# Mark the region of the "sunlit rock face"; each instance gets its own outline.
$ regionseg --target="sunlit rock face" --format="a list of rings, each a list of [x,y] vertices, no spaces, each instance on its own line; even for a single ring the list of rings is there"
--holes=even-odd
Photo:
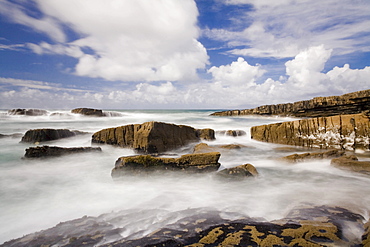
[[[195,129],[189,126],[182,125],[178,125],[152,121],[141,124],[128,125],[115,128],[104,129],[95,133],[92,137],[92,143],[103,143],[125,147],[130,147],[140,152],[147,153],[161,153],[173,149],[179,148],[192,142],[196,142],[202,139],[208,139],[206,140],[214,139],[214,131],[209,129],[205,131]]]
[[[356,114],[370,109],[370,90],[364,90],[339,96],[317,97],[310,100],[296,102],[292,103],[260,106],[256,108],[251,109],[216,112],[210,115],[217,116],[227,116],[250,115],[278,115],[283,116],[306,117],[323,117],[344,114]]]
[[[197,246],[201,247],[212,246],[360,246],[364,229],[364,218],[360,215],[340,207],[302,205],[293,209],[284,218],[270,222],[260,218],[253,218],[234,212],[222,212],[206,208],[190,209],[172,212],[160,209],[152,210],[140,210],[136,212],[129,210],[106,214],[96,217],[85,217],[61,223],[52,228],[28,235],[18,239],[6,242],[3,246],[13,247],[18,246],[121,246],[129,247],[140,246]],[[364,243],[368,243],[368,230],[363,237]]]
[[[312,148],[332,148],[348,150],[360,149],[369,150],[370,128],[370,120],[368,115],[364,114],[353,114],[351,115],[340,115],[328,117],[324,117],[305,119],[287,122],[271,124],[267,125],[255,126],[251,128],[251,133],[252,139],[266,142],[300,146]]]

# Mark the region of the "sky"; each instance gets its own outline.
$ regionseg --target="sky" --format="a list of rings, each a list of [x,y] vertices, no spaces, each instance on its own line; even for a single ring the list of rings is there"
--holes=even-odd
[[[268,104],[284,103],[310,99],[319,96],[339,95],[360,90],[370,89],[370,0],[157,0],[0,0],[0,109],[24,108],[63,109],[86,107],[105,109],[246,109]]]

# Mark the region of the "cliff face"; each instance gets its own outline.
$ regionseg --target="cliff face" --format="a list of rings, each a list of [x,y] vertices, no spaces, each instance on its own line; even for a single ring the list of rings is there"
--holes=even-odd
[[[333,148],[349,150],[358,149],[370,150],[370,116],[363,114],[354,114],[350,115],[340,115],[328,117],[323,117],[306,119],[280,123],[271,124],[267,125],[255,126],[251,128],[251,135],[253,140],[275,143],[316,148]]]
[[[370,89],[368,90],[360,91],[342,95],[340,96],[318,97],[308,100],[285,104],[269,105],[260,106],[254,109],[236,110],[217,112],[210,115],[217,116],[227,116],[250,115],[277,115],[284,116],[307,117],[323,117],[344,114],[356,114],[370,109]]]

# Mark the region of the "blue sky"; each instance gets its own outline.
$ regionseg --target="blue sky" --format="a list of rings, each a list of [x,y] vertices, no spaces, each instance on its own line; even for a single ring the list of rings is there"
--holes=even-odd
[[[77,107],[90,107],[108,109],[149,109],[153,108],[170,109],[220,109],[251,108],[259,105],[289,102],[320,96],[337,95],[370,88],[370,1],[362,0],[156,0],[0,0],[0,109],[31,108],[66,109]]]

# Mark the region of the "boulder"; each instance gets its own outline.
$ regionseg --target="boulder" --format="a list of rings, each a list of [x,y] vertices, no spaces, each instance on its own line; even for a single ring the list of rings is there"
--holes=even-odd
[[[48,111],[39,109],[10,109],[12,110],[8,110],[8,115],[22,115],[33,116],[37,116],[48,115]]]
[[[50,141],[59,139],[64,138],[75,136],[80,134],[84,134],[83,132],[77,131],[73,131],[66,129],[32,129],[27,131],[23,137],[22,136],[21,142],[25,142],[32,143]]]
[[[311,148],[331,149],[333,148],[337,149],[350,150],[358,149],[369,150],[369,145],[368,141],[370,137],[370,117],[364,114],[356,114],[352,115],[343,115],[305,119],[280,123],[257,126],[251,127],[251,136],[253,140],[275,143],[299,146]]]
[[[370,174],[370,161],[359,161],[357,157],[353,155],[349,155],[351,156],[343,156],[338,158],[332,159],[331,164],[333,166],[341,169],[353,171],[357,172]]]
[[[188,126],[171,124],[159,122],[148,122],[141,124],[134,124],[112,128],[104,129],[93,134],[92,139],[92,143],[102,143],[124,147],[129,147],[134,149],[139,152],[146,153],[161,153],[173,149],[179,148],[193,142],[198,142],[201,138],[199,135],[200,131]],[[203,133],[210,133],[213,132],[208,130]]]
[[[295,154],[289,155],[281,158],[278,160],[283,161],[289,163],[295,163],[312,160],[317,159],[328,159],[337,158],[342,156],[345,155],[345,152],[340,150],[330,150],[326,152],[317,152],[311,153]]]
[[[361,113],[370,109],[370,89],[367,90],[359,91],[338,96],[321,97],[317,97],[309,100],[283,104],[271,105],[265,105],[257,107],[258,108],[239,110],[232,110],[212,113],[211,116],[228,116],[251,115],[277,115],[284,116],[307,117],[324,117],[345,114],[356,114]]]
[[[243,164],[245,165],[241,165],[231,168],[227,168],[222,170],[217,173],[217,175],[234,179],[235,178],[254,177],[258,176],[258,172],[256,168],[253,165],[249,164]]]
[[[215,140],[215,131],[213,129],[207,128],[205,129],[198,129],[196,130],[197,134],[198,137],[203,140]]]
[[[116,178],[124,175],[139,174],[147,174],[148,172],[161,171],[172,171],[195,172],[212,172],[217,171],[220,165],[218,162],[221,153],[215,152],[210,153],[196,154],[187,154],[182,156],[178,158],[169,158],[155,157],[148,155],[143,155],[124,157],[120,157],[116,162],[115,167],[112,171],[112,177]]]
[[[27,158],[39,158],[52,157],[65,155],[70,154],[82,153],[95,152],[100,152],[102,151],[100,147],[75,147],[69,148],[53,146],[39,146],[35,147],[31,147],[25,150],[26,152],[24,157]]]
[[[225,130],[221,131],[217,131],[217,134],[222,135],[237,137],[238,136],[242,136],[246,135],[246,132],[242,130]]]
[[[105,116],[105,115],[102,110],[89,108],[78,108],[71,110],[71,113],[78,114],[80,114],[88,116],[95,116],[100,117]]]

